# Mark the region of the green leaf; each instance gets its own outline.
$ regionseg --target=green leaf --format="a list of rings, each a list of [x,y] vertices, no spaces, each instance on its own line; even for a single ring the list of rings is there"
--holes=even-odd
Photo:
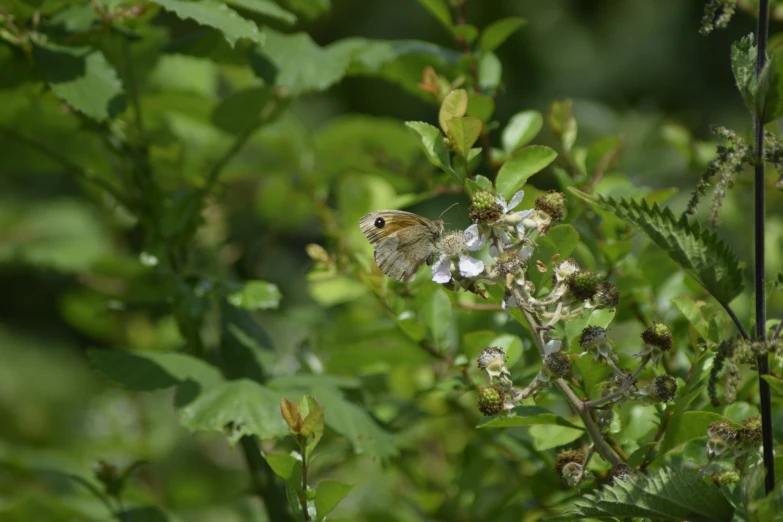
[[[222,382],[223,378],[217,369],[198,358],[182,353],[134,352],[122,350],[110,350],[94,349],[87,352],[92,367],[106,376],[110,381],[129,390],[142,391],[152,391],[178,385],[190,380],[197,382],[203,387],[209,387]]]
[[[283,22],[289,25],[293,25],[297,21],[297,17],[292,13],[282,8],[270,0],[225,0],[227,4],[242,8],[269,18]]]
[[[419,136],[422,147],[430,163],[445,171],[450,173],[460,182],[459,177],[451,167],[449,153],[443,141],[444,137],[441,133],[439,129],[425,122],[419,122],[409,121],[404,124]]]
[[[634,518],[698,522],[728,522],[733,519],[734,509],[720,489],[699,478],[693,473],[685,470],[677,471],[670,468],[663,468],[638,477],[614,482],[603,487],[576,500],[565,514],[544,519],[553,520],[616,519],[628,520]]]
[[[583,428],[573,423],[543,407],[521,405],[523,406],[517,406],[510,411],[510,416],[495,417],[484,419],[476,428],[503,428],[534,425],[556,425],[575,429],[582,430]]]
[[[438,346],[444,342],[450,326],[452,315],[452,305],[448,295],[442,287],[433,285],[429,285],[421,291],[419,298],[419,309],[422,320],[427,326],[431,333]]]
[[[527,23],[526,19],[519,17],[510,17],[504,19],[498,20],[487,26],[482,33],[480,40],[480,44],[482,53],[492,52],[501,45],[515,32]]]
[[[756,111],[763,123],[767,123],[776,120],[783,115],[783,52],[777,51],[772,54],[759,76],[755,99],[755,103]]]
[[[284,106],[276,97],[271,87],[256,87],[251,89],[241,90],[233,93],[222,101],[214,110],[211,118],[213,124],[221,129],[234,134],[245,132],[254,125],[271,120],[276,117]]]
[[[484,94],[474,93],[470,93],[468,96],[468,104],[467,115],[477,118],[486,124],[490,122],[495,109],[495,103],[493,98]]]
[[[307,275],[308,289],[310,297],[323,307],[330,307],[355,300],[368,292],[367,286],[354,278],[346,275],[339,275],[332,273],[323,273],[315,272]]]
[[[315,494],[315,503],[318,520],[323,520],[350,492],[354,487],[353,485],[331,480],[322,480],[318,485]]]
[[[398,453],[389,434],[379,427],[370,415],[363,409],[356,405],[345,400],[341,394],[333,389],[323,388],[313,388],[312,394],[324,408],[324,414],[327,425],[338,433],[348,438],[357,454],[364,454],[385,459],[393,456]]]
[[[225,301],[221,304],[220,315],[221,322],[219,351],[222,369],[226,376],[231,379],[246,378],[261,382],[265,379],[265,368],[273,364],[274,358],[272,342],[268,335],[249,311],[235,307]]]
[[[174,13],[181,19],[191,19],[199,24],[214,28],[221,32],[229,43],[233,47],[238,39],[245,38],[263,46],[265,39],[265,35],[261,33],[254,22],[244,18],[221,2],[214,0],[202,0],[195,2],[180,0],[150,0],[165,9]]]
[[[585,433],[583,429],[578,429],[558,425],[544,424],[533,425],[530,429],[530,434],[533,439],[533,445],[536,450],[540,451],[544,451],[571,443],[580,438]]]
[[[498,173],[496,181],[497,191],[503,195],[507,200],[524,185],[531,176],[541,171],[553,161],[557,157],[557,153],[548,147],[536,145],[523,148],[518,152],[503,165]]]
[[[253,69],[262,77],[271,75],[275,85],[285,89],[290,96],[295,97],[308,92],[320,92],[330,87],[343,78],[351,61],[354,47],[334,44],[323,48],[316,44],[307,33],[284,34],[266,28],[267,44],[259,54],[270,61],[275,71],[261,73],[257,66]]]
[[[263,456],[275,474],[282,478],[287,482],[295,475],[297,470],[301,467],[300,461],[292,455],[284,454],[265,454]]]
[[[302,15],[309,20],[315,19],[327,12],[331,6],[331,0],[287,0],[287,6],[292,10]]]
[[[738,41],[733,42],[731,49],[731,65],[737,87],[745,102],[748,107],[753,110],[755,106],[756,76],[755,70],[757,54],[757,47],[754,43],[754,36],[752,32]]]
[[[446,132],[453,142],[460,156],[467,157],[473,145],[479,137],[482,129],[482,123],[479,118],[469,117],[451,118],[447,123],[448,132]]]
[[[504,129],[501,136],[501,140],[504,151],[510,156],[519,148],[525,145],[535,138],[540,131],[543,125],[543,117],[541,113],[537,111],[532,110],[520,112],[514,115]]]
[[[726,305],[743,290],[743,272],[736,257],[727,244],[717,237],[715,233],[707,229],[703,229],[698,222],[690,223],[684,214],[678,221],[669,208],[662,209],[655,203],[652,207],[645,201],[637,201],[600,196],[592,196],[572,188],[572,192],[583,199],[610,212],[639,229],[661,248],[694,279],[721,303]]]
[[[676,297],[671,299],[671,303],[681,312],[702,338],[706,340],[709,339],[709,326],[706,320],[702,314],[699,305],[692,299],[688,297]]]
[[[449,32],[453,33],[454,29],[453,21],[451,16],[451,12],[446,0],[419,0],[419,3],[425,8],[437,19],[440,24],[446,28]]]
[[[707,428],[712,422],[729,420],[716,413],[703,411],[690,411],[673,415],[670,420],[663,439],[659,449],[659,455],[663,455],[677,447],[689,441],[707,437]]]
[[[49,43],[43,44],[35,43],[33,47],[36,64],[42,76],[57,97],[76,110],[100,122],[113,118],[124,110],[126,105],[126,97],[122,84],[115,71],[100,51],[87,47],[68,47]]]
[[[228,302],[235,307],[250,310],[258,310],[277,309],[281,298],[281,293],[276,285],[265,281],[256,280],[254,281],[246,281],[242,284],[242,288],[229,294],[227,298]]]
[[[558,254],[560,254],[560,259],[566,259],[572,254],[579,243],[580,237],[576,229],[571,224],[560,224],[551,228],[547,233],[545,237],[556,245]]]
[[[585,169],[588,175],[594,176],[602,174],[616,165],[624,147],[624,143],[620,138],[614,137],[608,137],[592,143],[588,149],[585,161]]]
[[[577,135],[577,123],[572,114],[572,100],[555,101],[551,106],[548,116],[548,122],[554,133],[560,136],[562,146],[565,151],[570,151],[575,142]]]
[[[460,118],[466,115],[468,104],[468,97],[467,92],[463,89],[456,89],[448,93],[441,104],[438,117],[440,128],[444,133],[448,133],[448,121],[454,118]]]
[[[499,86],[502,78],[502,64],[497,56],[493,53],[484,53],[479,60],[478,71],[479,87],[484,91],[493,94]]]
[[[782,380],[770,375],[763,375],[762,378],[768,382],[771,388],[777,392],[778,394],[783,395],[783,380]]]
[[[241,379],[221,383],[203,392],[193,401],[180,409],[181,424],[192,431],[217,431],[225,433],[230,423],[230,430],[226,433],[228,441],[233,445],[244,435],[253,435],[263,439],[282,437],[288,434],[288,427],[280,413],[280,405],[283,398],[281,393],[267,388],[253,381],[246,379]]]

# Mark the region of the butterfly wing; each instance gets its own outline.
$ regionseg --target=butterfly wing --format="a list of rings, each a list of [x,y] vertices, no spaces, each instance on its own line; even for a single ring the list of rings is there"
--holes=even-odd
[[[436,243],[442,232],[442,226],[410,212],[398,211],[378,211],[366,215],[360,219],[360,226],[363,232],[375,249],[375,260],[381,270],[388,276],[398,281],[405,282],[413,281],[418,270],[434,253]]]

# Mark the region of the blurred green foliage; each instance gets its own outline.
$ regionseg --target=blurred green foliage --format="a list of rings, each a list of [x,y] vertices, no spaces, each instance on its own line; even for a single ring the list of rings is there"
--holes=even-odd
[[[541,368],[530,331],[495,306],[504,296],[448,292],[422,276],[405,287],[380,276],[357,223],[362,214],[379,209],[406,208],[433,219],[455,201],[461,204],[444,216],[450,229],[465,227],[468,190],[478,190],[497,174],[497,188],[507,199],[524,184],[526,209],[546,190],[578,187],[593,194],[665,204],[679,214],[716,148],[708,126],[719,122],[749,136],[752,125],[729,68],[730,43],[753,31],[754,18],[742,9],[727,30],[700,37],[701,2],[492,2],[466,1],[465,24],[445,1],[379,2],[312,0],[79,0],[11,0],[0,8],[0,284],[0,519],[14,522],[121,519],[211,521],[293,520],[288,494],[297,465],[288,454],[304,444],[279,413],[283,397],[310,409],[307,394],[323,407],[325,429],[309,470],[315,508],[335,521],[534,520],[558,513],[576,495],[554,471],[555,448],[580,446],[584,427],[557,393],[542,393],[502,429],[475,429],[483,421],[476,407],[476,355],[487,345],[503,347],[514,382],[530,381]],[[741,421],[758,412],[754,375],[745,366],[736,404],[714,407],[704,392],[713,347],[734,330],[718,304],[657,247],[616,216],[569,194],[566,223],[552,229],[533,259],[549,266],[557,253],[610,277],[622,296],[616,311],[569,323],[559,332],[573,355],[584,325],[607,323],[622,367],[632,367],[644,325],[663,320],[674,334],[675,346],[656,370],[644,370],[643,382],[662,371],[676,378],[682,392],[670,410],[626,402],[606,430],[632,465],[649,464],[654,436],[670,465],[704,461],[704,436],[679,429],[689,417]],[[751,247],[748,176],[726,198],[719,237],[747,264]],[[774,282],[783,262],[782,195],[769,191],[767,279]],[[442,94],[472,85],[466,111],[441,130],[459,138],[451,160],[438,127]],[[584,358],[574,363],[588,399],[608,376],[607,368]],[[747,326],[752,315],[752,297],[734,279],[724,296]],[[116,496],[101,481],[101,469],[114,479],[137,462]],[[780,282],[770,293],[769,319],[783,315]],[[608,479],[608,463],[593,459],[594,488]],[[470,153],[488,139],[494,161]],[[783,436],[783,410],[776,408],[776,438]],[[540,287],[552,275],[531,274]]]

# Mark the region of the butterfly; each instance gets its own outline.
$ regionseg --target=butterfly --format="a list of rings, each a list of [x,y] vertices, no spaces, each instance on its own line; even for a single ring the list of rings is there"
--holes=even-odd
[[[389,277],[399,282],[410,282],[414,280],[417,271],[426,262],[429,266],[435,261],[436,246],[444,231],[444,222],[440,219],[432,221],[413,213],[396,210],[384,210],[370,213],[362,217],[359,222],[362,231],[374,248],[374,258],[380,269]]]

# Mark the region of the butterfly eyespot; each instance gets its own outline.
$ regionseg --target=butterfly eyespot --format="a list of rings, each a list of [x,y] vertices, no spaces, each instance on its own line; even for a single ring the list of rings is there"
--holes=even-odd
[[[382,217],[378,217],[375,221],[374,224],[376,228],[382,228],[385,226],[386,222]]]

